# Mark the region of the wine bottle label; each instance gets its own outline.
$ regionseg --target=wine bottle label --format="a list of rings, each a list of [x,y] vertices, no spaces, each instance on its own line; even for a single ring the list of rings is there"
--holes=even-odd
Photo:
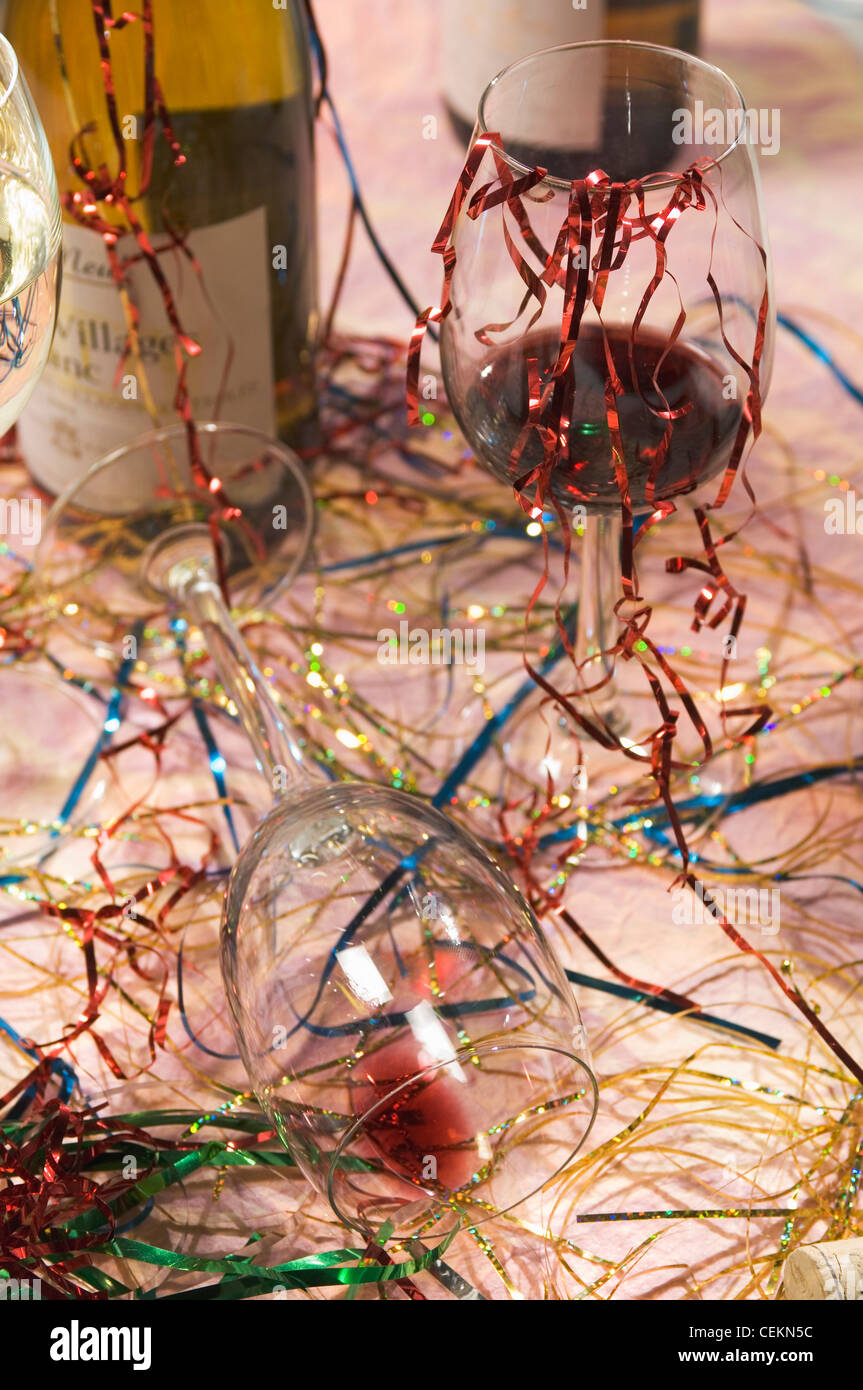
[[[22,452],[37,483],[58,494],[104,454],[147,430],[178,422],[174,402],[178,381],[174,334],[167,318],[162,294],[146,262],[135,264],[128,272],[129,295],[140,315],[138,349],[122,357],[128,334],[123,296],[113,280],[104,244],[97,234],[75,225],[65,225],[62,292],[52,350],[42,378],[18,424]],[[226,221],[192,231],[187,242],[199,268],[177,247],[160,253],[159,262],[173,294],[183,330],[203,347],[198,357],[188,360],[187,379],[195,420],[217,419],[255,426],[271,435],[275,434],[274,379],[270,327],[270,278],[273,273],[272,248],[268,247],[264,207]],[[121,255],[135,254],[135,241],[130,236],[117,243]],[[154,236],[156,249],[170,243],[165,236]]]
[[[491,79],[503,68],[539,50],[563,44],[601,39],[607,0],[591,0],[577,5],[571,0],[544,0],[543,5],[517,5],[508,0],[481,0],[467,7],[462,0],[443,0],[441,65],[445,98],[450,108],[470,126],[474,122],[480,97]],[[591,73],[584,72],[579,92],[566,92],[567,102],[577,102],[582,146],[589,147],[597,143],[601,116],[602,63],[599,59]],[[538,138],[547,148],[552,144],[547,113],[533,111],[529,101],[518,106],[516,129],[498,131],[505,140],[516,136],[522,144]],[[561,136],[561,144],[572,143],[570,130]],[[505,122],[495,112],[496,129]]]

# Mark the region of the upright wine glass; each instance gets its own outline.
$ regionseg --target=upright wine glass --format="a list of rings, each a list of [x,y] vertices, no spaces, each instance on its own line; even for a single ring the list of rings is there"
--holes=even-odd
[[[542,471],[547,511],[555,502],[583,523],[576,659],[585,706],[619,734],[629,722],[614,693],[612,651],[622,626],[613,613],[620,597],[622,461],[633,514],[646,515],[716,479],[731,459],[746,404],[761,315],[760,392],[763,400],[769,381],[773,339],[772,291],[754,150],[746,138],[746,104],[734,83],[722,71],[685,53],[646,44],[610,41],[568,45],[532,54],[495,76],[481,98],[471,148],[491,131],[500,135],[502,150],[485,152],[473,185],[479,191],[503,176],[517,181],[537,167],[548,172],[514,204],[466,197],[452,233],[456,261],[450,289],[452,307],[441,328],[441,356],[448,399],[476,456],[504,483],[523,482],[523,495],[533,501]],[[576,225],[579,237],[569,272],[583,270],[587,284],[567,280],[566,254],[548,270]],[[559,358],[574,289],[577,337],[568,363]],[[699,175],[688,200],[673,201],[683,171],[698,163]],[[616,410],[621,450],[616,460],[609,420]],[[620,190],[634,180],[642,189]]]
[[[150,628],[183,611],[199,627],[276,801],[239,856],[227,891],[222,930],[223,977],[237,1040],[254,1090],[285,1145],[343,1222],[382,1241],[384,1229],[406,1237],[456,1223],[468,1210],[472,1222],[510,1208],[547,1182],[579,1149],[595,1116],[596,1090],[575,998],[531,910],[480,844],[436,810],[406,793],[361,783],[328,783],[302,759],[279,704],[233,621],[222,590],[273,592],[294,577],[311,536],[311,499],[302,466],[288,450],[247,427],[208,423],[197,428],[197,446],[182,427],[158,431],[110,454],[59,499],[50,513],[38,558],[39,585],[60,620],[105,653],[126,635],[133,615]]]

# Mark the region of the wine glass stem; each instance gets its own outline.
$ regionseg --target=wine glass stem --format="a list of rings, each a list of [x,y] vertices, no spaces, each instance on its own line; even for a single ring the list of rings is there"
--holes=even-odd
[[[310,781],[304,760],[290,733],[268,683],[263,676],[236,625],[218,587],[205,568],[201,568],[184,583],[179,596],[206,639],[207,649],[253,749],[259,770],[270,783],[275,797],[280,797],[290,787],[294,789]]]
[[[610,677],[607,683],[588,697],[596,714],[605,719],[617,710],[617,691],[614,679],[614,660],[605,653],[615,644],[616,626],[613,612],[619,593],[621,523],[619,515],[594,514],[587,516],[581,546],[581,572],[578,617],[575,654],[581,681],[585,687],[595,686],[605,675]]]

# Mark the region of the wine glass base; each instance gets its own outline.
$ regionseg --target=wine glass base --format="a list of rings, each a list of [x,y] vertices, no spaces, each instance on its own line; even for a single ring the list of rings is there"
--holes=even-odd
[[[152,542],[142,558],[141,569],[142,585],[147,587],[158,600],[174,599],[185,578],[194,578],[201,570],[214,568],[213,533],[210,527],[202,523],[189,523],[173,527]],[[223,564],[228,562],[228,548],[223,535],[219,533]]]
[[[517,741],[511,740],[508,753],[514,765],[535,765],[537,758],[552,780],[552,803],[564,807],[574,830],[570,856],[579,860],[586,852],[592,860],[619,861],[623,835],[640,837],[643,817],[647,827],[659,811],[661,824],[665,825],[662,790],[652,770],[652,740],[660,724],[651,692],[617,688],[606,706],[590,705],[588,695],[565,692],[568,705],[615,736],[620,746],[608,747],[585,732],[565,709],[558,708],[558,731],[547,751],[548,725],[535,719],[535,740],[526,725]],[[668,779],[668,792],[678,811],[687,843],[693,847],[710,834],[729,801],[746,783],[748,746],[724,737],[718,716],[719,707],[710,691],[690,691],[699,717],[711,734],[713,753],[709,759],[679,702],[671,698],[671,708],[678,711],[683,736],[676,747]],[[671,848],[675,837],[668,826],[660,836],[645,839],[647,849]],[[506,783],[504,795],[514,802],[521,792],[515,776]]]
[[[180,582],[206,568],[226,583],[232,603],[250,607],[272,599],[290,584],[307,556],[314,525],[314,504],[303,466],[292,452],[253,428],[224,422],[198,423],[194,451],[184,426],[173,426],[139,437],[96,463],[55,501],[47,518],[35,564],[42,605],[61,627],[108,660],[127,658],[130,638],[134,636],[137,657],[171,642]],[[75,605],[65,602],[73,592]]]

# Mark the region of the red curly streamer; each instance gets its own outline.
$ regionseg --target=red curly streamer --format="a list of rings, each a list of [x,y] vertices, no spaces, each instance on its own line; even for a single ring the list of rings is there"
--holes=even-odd
[[[456,262],[455,252],[451,242],[453,228],[487,149],[495,143],[500,148],[500,136],[494,133],[489,133],[478,138],[470,152],[446,213],[431,248],[432,252],[444,256],[444,279],[440,306],[427,308],[419,315],[409,343],[406,383],[408,421],[412,426],[420,423],[420,415],[418,406],[420,357],[422,344],[430,323],[441,323],[450,311],[450,286]]]
[[[45,1102],[35,1123],[29,1128],[25,1138],[17,1142],[0,1130],[0,1175],[8,1180],[0,1209],[0,1266],[16,1278],[41,1278],[44,1298],[102,1298],[107,1295],[84,1287],[71,1276],[88,1264],[87,1252],[111,1239],[115,1231],[114,1203],[151,1173],[159,1150],[172,1151],[193,1147],[182,1142],[156,1138],[128,1122],[113,1124],[91,1109],[76,1111],[56,1099]],[[102,1155],[125,1144],[152,1151],[153,1161],[134,1177],[111,1175],[99,1181],[86,1174]],[[101,1230],[70,1236],[65,1227],[94,1208],[104,1216]]]

